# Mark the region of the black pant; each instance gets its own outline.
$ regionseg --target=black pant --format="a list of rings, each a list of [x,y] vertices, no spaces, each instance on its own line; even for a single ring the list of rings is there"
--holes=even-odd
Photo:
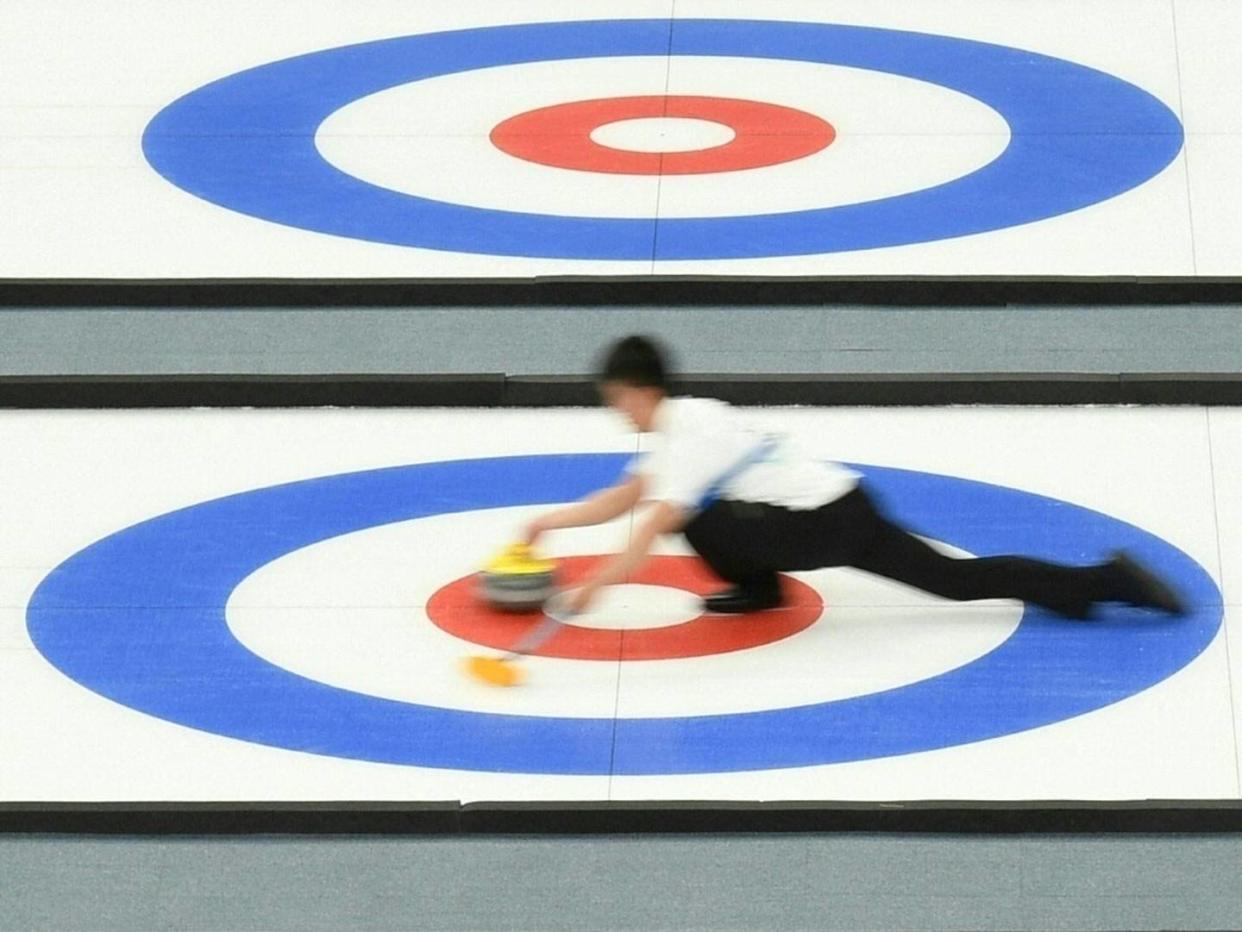
[[[1014,556],[956,558],[943,555],[881,514],[868,494],[861,487],[815,510],[796,511],[772,505],[719,500],[694,517],[684,529],[686,539],[719,577],[757,592],[771,592],[778,586],[776,573],[842,566],[855,567],[955,601],[1013,597],[1071,617],[1086,618],[1093,603],[1121,598],[1120,585],[1109,565],[1073,567]]]

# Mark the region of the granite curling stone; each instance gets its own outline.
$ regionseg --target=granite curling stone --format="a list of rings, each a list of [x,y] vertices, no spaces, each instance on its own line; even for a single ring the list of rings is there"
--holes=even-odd
[[[556,591],[555,578],[556,564],[554,560],[540,559],[534,556],[528,544],[514,544],[507,547],[484,567],[479,574],[481,596],[491,607],[502,611],[523,612],[538,611]]]

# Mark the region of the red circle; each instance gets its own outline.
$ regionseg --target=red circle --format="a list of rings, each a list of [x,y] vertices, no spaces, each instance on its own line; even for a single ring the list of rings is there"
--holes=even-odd
[[[770,166],[808,156],[827,147],[835,139],[835,128],[821,118],[797,109],[760,102],[726,98],[691,96],[639,96],[571,102],[532,110],[504,120],[490,132],[491,143],[510,155],[547,166],[594,172],[647,175],[704,174]],[[706,120],[726,125],[737,134],[730,142],[705,149],[676,152],[646,152],[616,149],[594,142],[589,136],[594,129],[616,121],[654,117],[674,117]]]
[[[778,609],[739,615],[702,615],[680,624],[657,628],[629,630],[592,629],[568,624],[533,653],[539,656],[586,660],[650,660],[688,658],[736,651],[775,642],[806,629],[821,616],[824,606],[818,591],[791,577],[781,576],[785,604]],[[536,613],[516,614],[493,609],[478,596],[476,574],[453,581],[433,594],[427,605],[428,618],[438,627],[452,635],[483,646],[504,650],[511,648],[541,616]],[[631,578],[631,583],[666,586],[681,589],[701,596],[720,589],[722,584],[697,557],[654,556]],[[558,584],[568,587],[588,576],[607,556],[583,556],[559,559]]]

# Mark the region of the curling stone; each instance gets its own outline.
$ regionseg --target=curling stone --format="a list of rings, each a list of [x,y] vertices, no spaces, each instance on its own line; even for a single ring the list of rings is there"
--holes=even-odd
[[[555,592],[555,561],[535,558],[528,545],[518,543],[505,548],[480,573],[480,594],[494,608],[504,611],[522,612],[537,611]]]

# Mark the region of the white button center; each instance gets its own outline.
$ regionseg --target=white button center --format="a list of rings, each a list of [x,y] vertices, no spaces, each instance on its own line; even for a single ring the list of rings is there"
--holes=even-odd
[[[702,119],[663,117],[653,117],[621,120],[599,126],[591,132],[590,137],[597,144],[615,149],[644,152],[674,152],[695,151],[717,147],[731,142],[735,137],[735,131],[724,124]]]
[[[671,587],[641,584],[620,584],[602,589],[588,612],[572,619],[572,624],[578,627],[617,630],[631,630],[667,627],[687,622],[703,614],[701,598],[693,593]]]

